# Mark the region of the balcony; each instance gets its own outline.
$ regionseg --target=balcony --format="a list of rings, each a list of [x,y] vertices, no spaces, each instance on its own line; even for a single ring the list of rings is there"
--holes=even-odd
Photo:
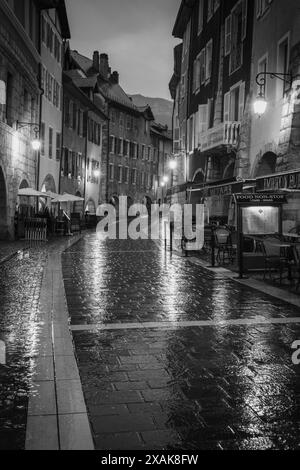
[[[241,124],[240,122],[225,122],[208,130],[200,135],[200,148],[201,152],[205,152],[213,149],[220,148],[225,147],[223,146],[237,147],[239,140]]]

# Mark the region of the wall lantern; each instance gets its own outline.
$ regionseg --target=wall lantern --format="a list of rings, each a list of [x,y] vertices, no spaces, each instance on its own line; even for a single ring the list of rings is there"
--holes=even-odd
[[[268,104],[265,95],[267,76],[273,79],[278,78],[286,84],[291,88],[293,79],[292,75],[289,73],[282,73],[264,72],[260,72],[256,77],[256,82],[259,87],[259,93],[254,103],[254,113],[260,117],[265,114]]]
[[[175,160],[171,160],[169,163],[169,166],[172,171],[174,171],[177,167],[177,162]]]
[[[40,125],[35,123],[33,123],[21,122],[17,121],[17,131],[18,131],[23,128],[27,127],[31,127],[35,133],[35,137],[31,142],[32,147],[34,151],[39,151],[41,147],[40,136]]]

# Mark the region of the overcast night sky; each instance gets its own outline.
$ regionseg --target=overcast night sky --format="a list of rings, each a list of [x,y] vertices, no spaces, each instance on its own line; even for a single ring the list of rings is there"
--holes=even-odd
[[[91,57],[94,50],[98,50],[109,54],[111,70],[118,70],[120,74],[120,83],[127,93],[131,94],[138,93],[152,97],[160,97],[170,99],[168,84],[173,71],[173,48],[179,42],[172,37],[172,31],[181,0],[66,0],[72,36],[71,47],[84,55]]]

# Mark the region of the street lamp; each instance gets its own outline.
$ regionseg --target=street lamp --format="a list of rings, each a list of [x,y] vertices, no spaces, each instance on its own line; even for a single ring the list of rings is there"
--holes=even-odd
[[[267,107],[267,102],[265,98],[263,93],[260,92],[256,99],[254,103],[254,111],[256,115],[261,116],[265,114]]]
[[[254,113],[260,117],[266,112],[267,108],[267,101],[265,96],[265,92],[267,77],[268,76],[273,79],[278,78],[286,84],[288,84],[291,89],[293,78],[290,73],[264,72],[260,72],[256,77],[256,82],[259,87],[259,93],[254,103]]]
[[[35,137],[31,142],[32,147],[34,151],[39,151],[41,147],[40,136],[40,125],[36,123],[21,122],[17,121],[17,131],[25,127],[32,127],[35,133]]]
[[[174,171],[177,167],[177,162],[175,160],[171,160],[169,163],[169,166],[172,171]]]
[[[163,178],[163,182],[166,183],[169,181],[169,177],[168,176],[164,176]]]
[[[94,177],[98,179],[100,176],[100,171],[101,170],[97,169],[95,170],[94,171]]]
[[[169,163],[169,167],[171,170],[171,187],[173,187],[174,173],[174,171],[177,167],[177,162],[175,160],[171,160]]]

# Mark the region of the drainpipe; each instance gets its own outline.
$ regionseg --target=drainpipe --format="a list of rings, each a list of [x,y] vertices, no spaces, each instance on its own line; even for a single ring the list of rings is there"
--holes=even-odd
[[[108,203],[109,189],[109,166],[110,146],[110,116],[109,118],[110,112],[110,108],[108,103],[107,112],[108,117],[107,132],[107,152],[106,169],[107,173],[106,178],[106,193],[105,195],[106,203]]]
[[[39,102],[39,130],[40,128],[39,134],[39,138],[41,138],[41,134],[42,114],[42,102],[44,94],[44,89],[42,89],[41,84],[41,70],[42,64],[40,64],[39,77],[39,85],[40,91]],[[40,168],[41,150],[42,149],[39,149],[37,153],[37,167],[36,184],[36,188],[38,192],[39,190]]]
[[[85,130],[86,128],[85,137],[85,157],[84,155],[85,160],[85,164],[84,181],[84,211],[85,213],[86,201],[86,197],[87,179],[87,162],[88,144],[88,122],[89,114],[88,109],[85,114],[86,116],[86,123]]]
[[[65,93],[63,81],[62,79],[62,119],[61,138],[61,150],[59,170],[58,190],[59,195],[61,193],[61,189],[62,169],[62,161],[64,157],[63,148],[64,150],[64,140],[65,134],[64,130],[65,110]]]

